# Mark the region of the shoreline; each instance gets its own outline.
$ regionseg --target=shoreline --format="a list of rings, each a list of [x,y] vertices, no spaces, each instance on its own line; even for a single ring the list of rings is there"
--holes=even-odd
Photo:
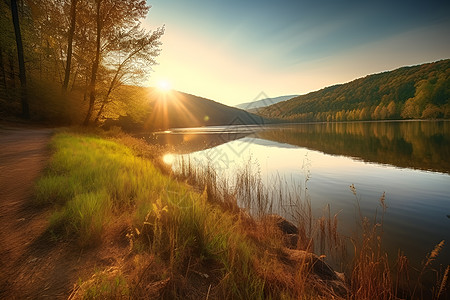
[[[168,175],[161,175],[146,159],[158,161],[156,152],[142,141],[123,134],[103,134],[103,139],[81,129],[68,131],[58,129],[52,141],[52,158],[41,180],[50,175],[59,147],[68,147],[66,151],[75,151],[71,157],[75,159],[79,155],[94,155],[97,151],[105,159],[111,161],[111,166],[105,165],[100,170],[104,171],[119,163],[131,171],[141,169],[145,164],[148,171],[139,170],[153,174],[149,177],[136,177],[140,184],[122,191],[117,186],[128,186],[128,178],[135,176],[131,173],[125,177],[111,177],[112,181],[119,180],[116,184],[105,185],[106,191],[112,187],[117,199],[103,200],[113,208],[109,213],[101,208],[87,226],[102,214],[104,222],[95,243],[88,240],[65,220],[65,206],[73,201],[67,191],[63,192],[67,200],[51,197],[48,190],[38,190],[38,205],[51,212],[49,227],[42,238],[47,239],[54,235],[57,239],[52,244],[53,252],[81,252],[76,273],[81,281],[75,288],[66,292],[75,298],[92,293],[102,286],[110,286],[119,279],[120,285],[111,290],[108,295],[136,297],[143,291],[142,281],[136,286],[134,280],[148,274],[154,274],[144,281],[153,286],[152,295],[160,297],[164,295],[181,296],[177,290],[181,287],[186,295],[208,295],[213,298],[229,297],[235,293],[263,293],[260,295],[308,295],[312,297],[363,298],[363,294],[355,294],[355,288],[364,282],[355,282],[353,277],[344,279],[342,274],[334,272],[321,258],[308,251],[308,245],[299,246],[302,229],[278,216],[267,217],[260,220],[254,219],[238,208],[231,198],[227,202],[213,197],[213,186],[205,184],[206,189],[185,186],[186,178]],[[143,179],[164,183],[156,191],[151,202],[139,200],[141,186],[145,186]],[[175,233],[191,227],[194,219],[205,224],[204,234],[196,230],[184,235],[183,251],[172,248],[171,244],[181,242]],[[92,263],[99,259],[106,260],[102,271],[91,274]],[[121,204],[126,195],[135,195],[129,204]],[[206,244],[187,246],[194,241],[199,241],[200,235]],[[227,285],[233,282],[242,288],[228,290]],[[95,192],[90,199],[98,199],[104,194]],[[362,279],[377,282],[377,273],[371,273],[376,277]],[[245,251],[233,260],[228,260],[236,255],[236,251]],[[255,284],[254,289],[249,289],[249,278]],[[94,146],[89,154],[84,152],[89,145]],[[183,257],[177,264],[177,256],[173,256],[176,251],[181,251],[176,255]],[[118,146],[112,157],[107,153]],[[377,289],[387,289],[389,286],[377,285]],[[242,278],[244,266],[249,274]],[[159,276],[154,273],[157,269],[164,270]],[[305,277],[295,277],[300,270]],[[76,144],[80,142],[85,145],[81,149]],[[219,246],[220,252],[210,250]],[[38,258],[37,265],[46,260]],[[167,238],[168,248],[162,244]],[[156,265],[153,257],[160,257]],[[255,288],[262,283],[263,289]],[[215,243],[222,240],[223,246]],[[364,290],[369,294],[375,291]],[[114,218],[118,221],[110,223]]]

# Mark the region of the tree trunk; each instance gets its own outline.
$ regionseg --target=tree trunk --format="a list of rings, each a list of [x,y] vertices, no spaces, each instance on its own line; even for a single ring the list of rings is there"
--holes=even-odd
[[[110,95],[114,87],[117,80],[119,74],[123,65],[121,63],[117,70],[114,77],[111,82],[107,92],[104,98],[101,106],[99,110],[95,119],[95,123],[97,123],[102,113],[104,108],[108,101]]]
[[[68,34],[68,39],[67,58],[65,70],[65,75],[62,88],[65,93],[67,90],[69,81],[71,65],[72,55],[72,46],[76,23],[76,10],[77,0],[72,0],[71,3],[71,12],[70,14],[71,18],[71,22]]]
[[[94,122],[97,123],[105,107],[108,102],[109,97],[115,86],[118,80],[119,76],[120,73],[123,67],[134,55],[138,54],[141,50],[145,48],[145,45],[142,45],[142,46],[135,50],[126,57],[125,60],[120,63],[111,82],[105,97],[104,98],[102,102],[102,104],[97,114]]]
[[[6,80],[6,75],[4,62],[3,57],[3,51],[0,47],[0,67],[1,85],[1,89],[2,91],[0,96],[5,99],[7,98],[8,90]]]
[[[94,123],[98,123],[100,117],[103,112],[104,106],[105,108],[106,103],[107,102],[103,101],[101,106],[98,112],[94,121]]]
[[[27,97],[26,78],[25,65],[24,60],[23,47],[18,15],[17,2],[16,0],[11,0],[11,7],[12,19],[15,33],[17,49],[19,68],[19,77],[21,85],[21,93],[22,115],[23,117],[29,119],[29,109]]]
[[[78,74],[79,70],[79,66],[78,65],[73,76],[73,80],[72,82],[70,91],[74,91],[73,90],[75,86],[76,81]]]
[[[14,58],[12,52],[10,52],[8,56],[9,68],[9,79],[11,87],[12,87],[13,93],[15,93],[16,85],[16,79],[14,67]]]
[[[89,122],[91,117],[95,102],[95,95],[96,79],[99,63],[100,58],[101,38],[101,29],[102,25],[100,13],[101,0],[96,0],[97,4],[96,13],[97,13],[96,18],[97,29],[96,32],[97,36],[96,37],[96,52],[95,57],[92,68],[91,79],[89,87],[90,94],[89,99],[89,105],[87,114],[83,124],[85,126],[89,125]]]

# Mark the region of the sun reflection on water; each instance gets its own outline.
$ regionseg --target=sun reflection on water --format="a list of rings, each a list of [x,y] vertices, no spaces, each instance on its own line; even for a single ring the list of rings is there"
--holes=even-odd
[[[165,164],[172,165],[175,159],[175,156],[173,154],[169,153],[167,154],[165,154],[162,159]]]

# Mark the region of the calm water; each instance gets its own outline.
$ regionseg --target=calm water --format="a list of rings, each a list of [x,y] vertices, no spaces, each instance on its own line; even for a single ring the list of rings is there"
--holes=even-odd
[[[387,209],[384,216],[384,242],[389,251],[395,256],[400,248],[417,266],[441,239],[447,241],[437,263],[450,264],[450,121],[412,121],[408,122],[369,122],[287,125],[261,127],[255,126],[220,127],[181,129],[159,134],[150,138],[163,143],[168,143],[173,146],[174,154],[168,162],[176,166],[177,160],[189,158],[191,162],[199,166],[211,164],[221,177],[232,178],[238,169],[249,163],[267,186],[274,186],[281,181],[310,199],[314,215],[319,217],[328,203],[333,214],[338,212],[340,232],[348,236],[355,232],[357,215],[356,199],[349,187],[353,184],[356,188],[363,215],[373,218],[382,211],[379,200],[384,192]],[[274,211],[289,218],[289,213],[285,210]]]

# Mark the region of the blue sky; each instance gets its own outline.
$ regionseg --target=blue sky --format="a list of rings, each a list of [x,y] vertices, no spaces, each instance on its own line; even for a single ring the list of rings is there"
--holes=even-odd
[[[205,97],[230,105],[253,100],[262,92],[271,97],[289,94],[302,94],[335,84],[347,82],[359,77],[392,69],[402,66],[420,64],[450,57],[450,1],[340,1],[336,0],[316,1],[280,1],[154,0],[147,3],[152,6],[144,27],[153,28],[166,24],[166,33],[163,40],[162,52],[148,84],[153,85],[162,80],[168,80],[174,89]]]

